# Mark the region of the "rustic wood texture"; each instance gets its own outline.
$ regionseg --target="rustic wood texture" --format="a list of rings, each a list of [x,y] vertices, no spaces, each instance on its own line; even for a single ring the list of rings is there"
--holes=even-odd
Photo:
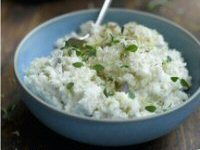
[[[102,1],[98,0],[62,0],[41,2],[37,2],[41,0],[34,0],[34,3],[29,3],[32,1],[12,1],[6,0],[2,2],[2,57],[1,61],[2,65],[1,71],[2,87],[1,100],[2,108],[6,108],[11,104],[16,103],[16,107],[11,114],[11,118],[2,119],[1,125],[2,129],[2,149],[5,150],[36,150],[63,149],[115,149],[113,148],[103,148],[79,143],[62,137],[52,131],[39,122],[29,111],[20,100],[19,91],[19,87],[14,78],[13,65],[13,57],[16,47],[20,41],[28,32],[39,24],[53,17],[69,12],[81,9],[85,9],[95,7],[101,7]],[[168,0],[170,1],[156,0],[114,0],[112,7],[119,7],[149,11],[170,19],[176,22],[189,30],[200,40],[200,0]],[[158,139],[139,145],[125,147],[125,149],[158,150],[195,150],[200,148],[200,109],[199,109],[191,115],[185,122],[172,132]],[[124,149],[124,147],[119,147],[118,149]],[[3,112],[2,117],[5,115]]]

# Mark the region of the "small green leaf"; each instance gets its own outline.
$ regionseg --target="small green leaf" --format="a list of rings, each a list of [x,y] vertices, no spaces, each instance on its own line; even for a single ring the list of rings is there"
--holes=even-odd
[[[134,44],[127,46],[125,49],[125,51],[134,52],[136,52],[138,48],[135,44]]]
[[[68,55],[71,56],[72,54],[72,50],[70,48],[68,51]]]
[[[92,56],[96,56],[96,48],[90,45],[84,45],[84,48],[82,52],[82,55],[85,60],[89,60],[87,59]]]
[[[150,106],[146,106],[145,109],[150,112],[155,112],[156,108],[155,106],[151,105]]]
[[[110,33],[111,39],[110,43],[107,44],[110,46],[111,46],[111,45],[119,43],[120,41],[114,38],[115,37],[111,34]]]
[[[136,98],[135,97],[135,94],[133,92],[129,91],[128,96],[132,99]]]
[[[83,40],[78,40],[75,38],[70,38],[69,40],[65,42],[65,47],[67,46],[70,47],[68,46],[72,47],[77,48],[82,48],[83,46],[86,42]]]
[[[172,61],[172,58],[169,56],[167,56],[167,58],[166,62],[168,63]]]
[[[93,46],[89,45],[86,45],[83,47],[91,50],[94,50],[95,48]]]
[[[181,78],[180,82],[183,87],[189,88],[190,86],[186,80],[182,79]]]
[[[98,72],[100,72],[104,70],[104,68],[101,64],[97,64],[93,66],[93,70],[94,69]]]
[[[80,52],[82,51],[76,50],[76,54],[77,56],[81,56],[82,53]]]
[[[124,30],[124,26],[122,26],[121,29],[121,34],[123,34]]]
[[[117,90],[121,89],[121,85],[122,86],[119,82],[115,81],[114,82],[116,91]]]
[[[9,105],[5,108],[1,108],[2,114],[2,118],[7,120],[11,120],[11,116],[12,116],[14,109],[15,111],[16,105],[15,103],[14,103]]]
[[[174,83],[175,82],[180,78],[176,77],[171,77],[171,79]]]
[[[61,48],[62,50],[67,48],[71,46],[68,42],[69,41],[65,41],[65,43],[63,47]]]
[[[114,79],[112,77],[108,77],[108,81],[113,81]]]
[[[116,44],[120,42],[119,40],[113,40],[113,43]]]
[[[79,68],[83,66],[83,63],[81,62],[77,62],[72,64],[74,65],[73,66],[77,68]]]
[[[113,96],[114,94],[115,93],[110,91],[108,92],[106,88],[103,90],[103,92],[106,97]]]
[[[129,65],[122,65],[121,68],[129,68]]]
[[[72,89],[74,85],[74,83],[73,82],[69,82],[67,85],[67,89],[69,90],[73,90]]]

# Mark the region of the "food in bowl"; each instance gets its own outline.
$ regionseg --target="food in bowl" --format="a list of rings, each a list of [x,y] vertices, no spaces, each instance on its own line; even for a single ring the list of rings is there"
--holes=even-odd
[[[80,33],[73,33],[62,38],[57,41],[56,48],[49,57],[35,58],[26,72],[24,80],[28,87],[45,101],[58,109],[68,112],[99,119],[126,119],[137,118],[155,114],[159,114],[185,102],[189,98],[185,90],[189,89],[191,85],[191,78],[186,67],[186,64],[178,51],[174,49],[170,49],[161,34],[154,30],[134,22],[127,23],[122,28],[116,23],[112,22],[96,27],[92,21],[90,21],[80,26]],[[90,37],[83,42],[68,42],[69,38],[87,34],[85,33],[90,33]]]

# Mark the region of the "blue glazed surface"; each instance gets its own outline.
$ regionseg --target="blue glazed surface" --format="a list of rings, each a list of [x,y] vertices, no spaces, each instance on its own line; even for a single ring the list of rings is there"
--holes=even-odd
[[[21,43],[18,48],[15,55],[15,73],[22,87],[23,99],[26,104],[36,117],[47,126],[56,132],[66,137],[79,141],[92,144],[101,145],[107,145],[112,146],[136,144],[151,140],[161,136],[167,133],[176,127],[193,111],[200,105],[200,44],[193,36],[183,29],[159,17],[140,12],[120,9],[111,9],[108,13],[105,19],[105,22],[109,21],[113,21],[117,22],[121,25],[131,21],[135,21],[151,28],[158,30],[169,44],[170,47],[180,50],[187,63],[190,74],[193,78],[192,83],[192,88],[188,91],[191,96],[188,102],[181,106],[169,112],[151,117],[136,119],[125,121],[100,121],[77,116],[75,115],[63,113],[56,110],[44,102],[27,89],[23,82],[24,72],[29,66],[32,60],[37,57],[46,56],[50,54],[54,47],[54,44],[57,39],[72,31],[77,30],[81,24],[89,20],[93,20],[97,17],[98,11],[96,10],[88,10],[65,15],[49,21],[38,27],[25,37],[25,38]]]

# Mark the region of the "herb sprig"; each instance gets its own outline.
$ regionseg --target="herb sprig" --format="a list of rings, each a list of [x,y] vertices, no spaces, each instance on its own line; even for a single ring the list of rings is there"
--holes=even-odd
[[[156,107],[152,105],[148,105],[150,106],[146,106],[145,109],[150,112],[155,112],[156,111]]]
[[[109,91],[105,88],[103,91],[103,92],[106,97],[113,96],[114,94],[114,92],[110,91]]]
[[[93,66],[93,70],[94,68],[98,73],[104,70],[104,68],[101,64],[97,64]]]
[[[81,62],[76,62],[72,64],[74,67],[79,68],[83,66],[83,63]]]

